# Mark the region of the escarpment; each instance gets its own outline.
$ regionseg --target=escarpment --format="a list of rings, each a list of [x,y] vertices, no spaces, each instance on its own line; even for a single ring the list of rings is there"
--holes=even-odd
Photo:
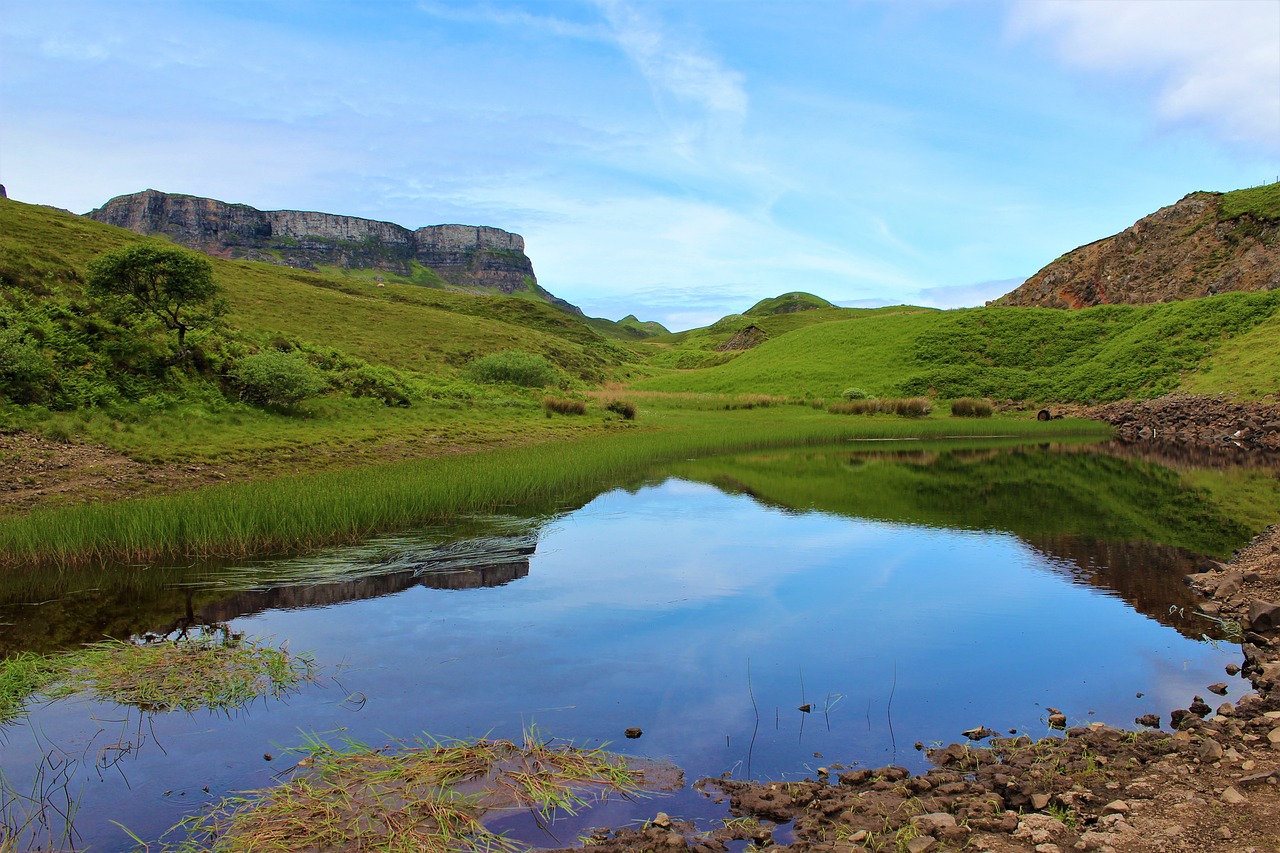
[[[392,223],[334,214],[292,210],[263,211],[244,204],[233,204],[206,198],[150,190],[118,197],[85,215],[89,218],[146,235],[164,235],[179,244],[217,257],[261,261],[306,269],[330,268],[376,270],[411,279],[420,278],[417,267],[426,267],[448,286],[508,294],[528,290],[566,311],[580,313],[577,308],[540,288],[521,236],[495,227],[451,224],[429,226],[411,230]]]

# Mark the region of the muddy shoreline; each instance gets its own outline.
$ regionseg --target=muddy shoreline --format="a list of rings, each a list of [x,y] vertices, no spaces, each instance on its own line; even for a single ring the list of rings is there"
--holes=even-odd
[[[743,840],[760,851],[819,853],[882,850],[928,853],[953,850],[1050,853],[1070,851],[1244,853],[1280,850],[1280,525],[1273,525],[1225,562],[1189,577],[1188,582],[1205,596],[1202,611],[1240,629],[1241,669],[1255,689],[1244,696],[1226,696],[1225,684],[1211,684],[1185,709],[1172,709],[1162,720],[1140,719],[1125,731],[1100,724],[1067,728],[1067,715],[1049,708],[1047,738],[1001,737],[989,730],[960,733],[972,739],[925,751],[935,767],[919,775],[897,766],[847,770],[820,767],[816,777],[797,782],[762,782],[724,778],[701,779],[694,786],[706,795],[728,802],[732,818],[710,832],[660,812],[645,826],[599,830],[588,839],[586,849],[604,851],[691,851],[711,853],[742,849]]]

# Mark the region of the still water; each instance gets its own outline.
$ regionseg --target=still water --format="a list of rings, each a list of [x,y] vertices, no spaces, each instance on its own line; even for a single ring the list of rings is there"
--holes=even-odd
[[[286,751],[311,736],[376,744],[418,736],[519,738],[531,726],[559,739],[670,761],[692,779],[722,774],[781,779],[812,776],[818,766],[899,764],[923,768],[915,743],[951,742],[975,725],[1044,736],[1049,705],[1064,710],[1072,724],[1132,725],[1135,716],[1184,707],[1210,683],[1226,681],[1234,698],[1247,686],[1223,671],[1241,656],[1197,610],[1182,577],[1210,555],[1222,558],[1280,512],[1276,471],[1219,460],[1168,460],[1105,447],[844,446],[690,461],[574,502],[560,512],[464,520],[453,527],[410,531],[307,557],[226,566],[142,567],[40,581],[12,579],[0,611],[0,641],[6,653],[172,629],[194,617],[310,652],[321,666],[321,679],[284,700],[260,701],[235,713],[153,714],[76,698],[32,706],[30,716],[0,729],[6,821],[29,813],[32,794],[75,805],[75,844],[97,850],[132,849],[123,827],[147,841],[227,793],[268,786],[297,759]],[[582,827],[645,819],[659,809],[710,821],[723,809],[688,789],[657,801],[613,802],[545,833],[520,820],[507,828],[531,844],[568,844]]]

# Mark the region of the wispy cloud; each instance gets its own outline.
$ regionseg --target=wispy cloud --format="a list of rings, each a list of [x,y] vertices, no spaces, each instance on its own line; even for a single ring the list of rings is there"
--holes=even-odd
[[[748,99],[742,74],[728,67],[709,53],[673,36],[659,23],[622,0],[596,0],[610,25],[618,43],[656,90],[701,107],[711,113],[740,119],[745,117],[748,109]]]
[[[1166,123],[1200,125],[1229,140],[1280,152],[1280,3],[1243,0],[1116,0],[1112,2],[1084,2],[1080,0],[1021,0],[1012,7],[1008,28],[1015,38],[1047,38],[1065,64],[1090,71],[1130,73],[1136,81],[1153,80],[1156,90],[1155,113]]]

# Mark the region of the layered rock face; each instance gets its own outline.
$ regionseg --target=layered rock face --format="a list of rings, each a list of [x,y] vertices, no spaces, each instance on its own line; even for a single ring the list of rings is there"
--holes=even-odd
[[[414,261],[433,270],[447,282],[461,288],[476,288],[508,294],[531,287],[551,302],[566,310],[577,310],[538,287],[530,259],[525,254],[522,236],[489,226],[439,225],[410,230],[392,223],[324,213],[291,210],[263,211],[246,205],[148,190],[114,198],[86,216],[145,235],[162,234],[183,245],[217,257],[263,261],[307,269],[329,266],[351,269],[377,269],[404,276],[412,275]]]
[[[1076,249],[1048,265],[994,304],[1062,308],[1081,308],[1101,304],[1148,304],[1207,296],[1232,291],[1254,291],[1280,288],[1280,223],[1245,214],[1234,218],[1221,218],[1221,193],[1197,192],[1146,217],[1119,234]]]

